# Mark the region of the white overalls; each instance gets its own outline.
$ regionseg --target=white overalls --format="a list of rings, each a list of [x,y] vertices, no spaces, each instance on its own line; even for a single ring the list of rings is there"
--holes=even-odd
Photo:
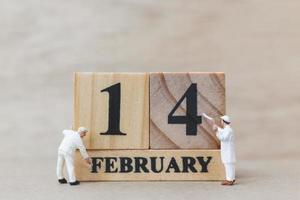
[[[224,125],[226,126],[222,129],[223,128],[218,128],[217,134],[217,138],[221,141],[221,158],[222,162],[224,165],[225,166],[226,178],[227,181],[231,181],[235,180],[235,164],[236,160],[235,153],[235,146],[234,142],[235,140],[234,133],[232,129],[229,125]]]
[[[69,182],[75,182],[76,180],[74,169],[74,154],[77,148],[78,149],[79,149],[82,156],[85,159],[89,157],[84,146],[79,133],[72,130],[63,130],[64,138],[61,143],[58,150],[57,170],[56,171],[58,180],[59,179],[63,179],[63,167],[65,162],[66,166],[68,177]]]

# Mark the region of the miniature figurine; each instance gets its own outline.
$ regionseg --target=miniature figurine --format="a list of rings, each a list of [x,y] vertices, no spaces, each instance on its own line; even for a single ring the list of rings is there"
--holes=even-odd
[[[225,167],[226,179],[220,184],[229,186],[234,184],[235,180],[235,164],[236,160],[235,153],[235,146],[234,142],[235,140],[234,133],[231,127],[230,126],[231,121],[229,117],[229,116],[226,115],[221,117],[221,121],[223,128],[217,126],[214,119],[210,117],[204,113],[202,113],[202,116],[207,119],[209,123],[212,127],[215,132],[216,130],[216,135],[219,140],[220,140],[221,144],[221,160]]]
[[[82,156],[88,164],[91,164],[91,160],[89,156],[86,151],[86,149],[83,143],[81,138],[85,136],[88,131],[85,127],[80,127],[77,132],[72,130],[64,130],[63,132],[64,138],[61,143],[58,149],[57,171],[57,175],[58,181],[59,183],[63,184],[67,183],[67,181],[63,176],[63,170],[64,164],[65,162],[68,176],[68,180],[70,185],[76,185],[80,184],[80,182],[76,180],[75,174],[74,171],[74,154],[77,148],[78,149],[79,149]]]

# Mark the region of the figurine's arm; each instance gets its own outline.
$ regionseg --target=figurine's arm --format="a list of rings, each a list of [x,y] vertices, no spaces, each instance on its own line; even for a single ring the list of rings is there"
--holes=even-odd
[[[213,118],[208,116],[206,113],[202,113],[202,116],[209,120],[210,121],[214,121],[214,119]]]
[[[214,119],[213,118],[209,116],[204,113],[202,113],[202,116],[206,119],[207,119],[208,122],[212,127],[214,131],[217,131],[218,127],[219,128],[216,124]]]
[[[219,130],[216,135],[219,140],[222,141],[227,141],[231,138],[232,134],[232,133],[228,131],[224,132],[221,134],[221,133]]]
[[[81,139],[79,138],[77,141],[77,147],[79,150],[81,154],[85,161],[89,164],[91,164],[91,160],[88,154],[87,153],[86,149]]]

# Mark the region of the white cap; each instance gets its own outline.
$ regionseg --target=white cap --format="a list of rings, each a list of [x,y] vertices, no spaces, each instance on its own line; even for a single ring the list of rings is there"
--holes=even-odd
[[[219,118],[223,119],[222,120],[228,123],[231,123],[230,118],[229,116],[225,115]]]
[[[87,128],[83,127],[79,127],[78,130],[79,134],[80,133],[86,132],[84,133],[88,132]]]

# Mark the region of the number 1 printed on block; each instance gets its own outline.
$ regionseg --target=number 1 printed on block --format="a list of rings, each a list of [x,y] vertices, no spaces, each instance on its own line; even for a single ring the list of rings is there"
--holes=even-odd
[[[103,92],[108,92],[109,94],[109,105],[108,124],[108,129],[106,132],[102,133],[99,134],[104,135],[126,135],[126,133],[121,132],[120,129],[120,111],[121,91],[121,84],[119,83],[116,84],[111,86],[100,91]]]

